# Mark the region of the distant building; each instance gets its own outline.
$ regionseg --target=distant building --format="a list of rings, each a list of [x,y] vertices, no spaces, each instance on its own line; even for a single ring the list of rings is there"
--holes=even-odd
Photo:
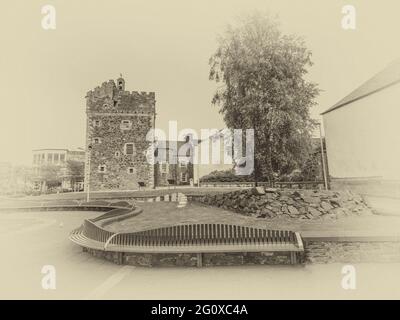
[[[147,160],[146,154],[153,141],[147,141],[146,137],[149,131],[155,127],[155,92],[134,92],[125,91],[125,82],[122,77],[117,79],[116,84],[113,79],[105,82],[100,86],[88,92],[86,96],[87,129],[86,138],[86,151],[90,149],[90,190],[129,190],[136,189],[143,185],[150,188],[154,186],[154,165]],[[89,171],[88,164],[85,171]]]
[[[343,184],[359,187],[370,185],[363,190],[367,192],[384,181],[400,181],[400,172],[399,168],[400,158],[400,136],[398,126],[400,115],[400,60],[396,60],[382,71],[367,81],[326,111],[322,113],[324,125],[328,160],[329,164],[329,171],[332,181],[332,186]]]
[[[83,190],[84,174],[85,150],[81,149],[72,150],[64,149],[36,149],[32,151],[33,161],[32,180],[34,184],[34,189],[43,192],[49,189],[55,189],[61,191],[79,191]]]
[[[193,165],[191,160],[193,149],[182,147],[189,141],[160,141],[155,151],[156,155],[163,159],[155,164],[154,173],[155,185],[158,186],[181,185],[189,185],[192,180],[193,182]]]

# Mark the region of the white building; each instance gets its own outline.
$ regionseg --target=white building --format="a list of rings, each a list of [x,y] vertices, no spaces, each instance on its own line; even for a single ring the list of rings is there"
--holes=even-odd
[[[85,151],[80,148],[75,150],[61,149],[38,149],[32,150],[33,159],[34,189],[44,191],[46,191],[49,187],[43,176],[43,169],[47,167],[54,167],[54,181],[52,181],[56,189],[63,190],[83,190],[83,166],[82,169],[82,173],[76,172],[71,172],[67,165],[68,161],[72,161],[83,164],[85,160]]]
[[[367,81],[326,111],[322,113],[325,133],[329,172],[333,187],[339,183],[369,185],[369,191],[376,188],[377,184],[382,185],[391,181],[400,181],[400,132],[399,128],[400,114],[400,60],[396,60],[382,71]],[[362,191],[368,193],[366,189]]]

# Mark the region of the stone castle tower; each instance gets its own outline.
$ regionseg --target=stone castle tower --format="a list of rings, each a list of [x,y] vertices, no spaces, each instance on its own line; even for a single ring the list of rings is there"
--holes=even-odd
[[[154,186],[154,166],[147,161],[146,153],[151,143],[145,139],[150,129],[154,128],[155,122],[155,92],[134,92],[125,91],[125,81],[121,76],[116,83],[112,79],[87,93],[86,98],[87,127],[86,134],[86,151],[90,156],[90,190],[126,190],[137,189],[140,184],[150,187]],[[88,162],[84,171],[88,174]]]

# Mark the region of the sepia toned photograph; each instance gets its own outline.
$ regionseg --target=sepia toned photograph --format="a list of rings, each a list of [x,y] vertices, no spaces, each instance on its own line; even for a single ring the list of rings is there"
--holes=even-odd
[[[179,318],[228,315],[245,317],[252,314],[251,300],[399,300],[400,296],[400,45],[398,40],[400,3],[396,0],[300,0],[169,0],[165,1],[123,0],[9,0],[1,2],[1,23],[0,204],[0,300],[147,300],[142,317]],[[177,303],[192,300],[191,306]]]

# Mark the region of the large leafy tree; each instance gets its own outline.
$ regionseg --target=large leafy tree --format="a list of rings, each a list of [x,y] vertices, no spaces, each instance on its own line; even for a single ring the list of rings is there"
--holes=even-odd
[[[47,187],[53,187],[57,186],[61,184],[62,178],[60,174],[60,167],[52,164],[48,164],[41,166],[39,169],[39,174],[38,176],[41,181],[45,181]]]
[[[314,100],[318,93],[317,85],[304,79],[308,68],[311,64],[311,52],[306,47],[303,39],[293,35],[285,35],[280,31],[278,21],[267,16],[256,14],[242,18],[237,26],[229,26],[224,34],[218,38],[218,50],[210,57],[210,79],[218,82],[218,88],[213,98],[213,103],[219,106],[225,122],[228,127],[238,129],[254,129],[255,139],[255,154],[254,171],[256,179],[266,178],[272,181],[275,176],[287,173],[301,166],[307,157],[311,149],[311,132],[315,124],[310,117],[310,108],[315,104]]]

